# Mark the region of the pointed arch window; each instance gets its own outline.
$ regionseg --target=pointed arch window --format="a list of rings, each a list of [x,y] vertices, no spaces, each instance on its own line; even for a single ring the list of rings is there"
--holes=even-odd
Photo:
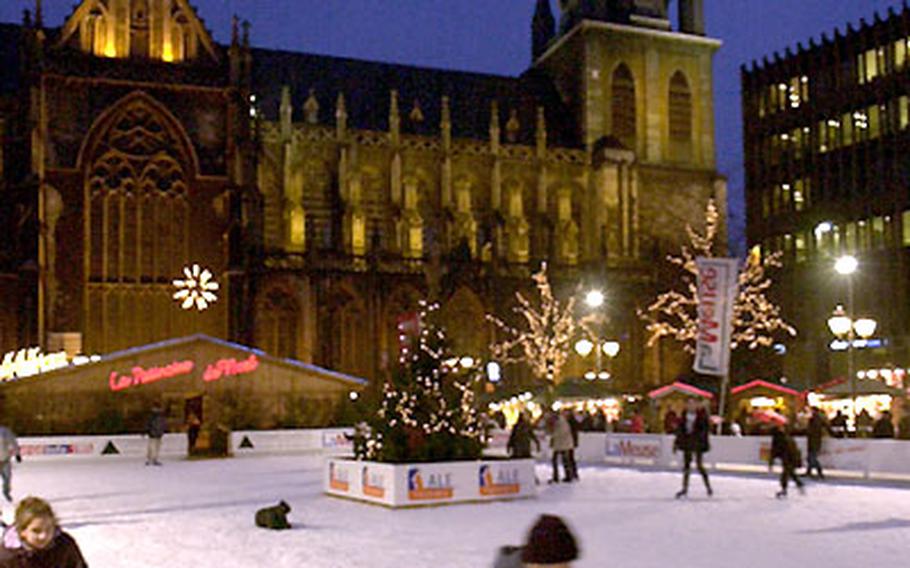
[[[612,134],[630,148],[634,149],[636,134],[636,110],[635,85],[633,76],[627,65],[621,63],[613,73],[611,93],[612,109]]]
[[[678,71],[671,78],[669,93],[669,130],[671,141],[690,141],[692,136],[692,97],[688,81],[682,72]]]

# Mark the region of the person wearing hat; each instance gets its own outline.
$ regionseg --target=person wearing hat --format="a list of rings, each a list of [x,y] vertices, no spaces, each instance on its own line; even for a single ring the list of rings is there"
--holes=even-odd
[[[541,515],[528,533],[527,541],[521,551],[521,560],[525,568],[547,567],[554,568],[566,568],[570,567],[570,562],[578,558],[579,552],[575,538],[569,528],[560,517],[552,515]]]

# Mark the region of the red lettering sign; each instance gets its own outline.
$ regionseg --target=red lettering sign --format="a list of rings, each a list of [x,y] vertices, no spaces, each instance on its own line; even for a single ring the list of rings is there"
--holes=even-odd
[[[255,371],[259,365],[259,359],[254,355],[250,355],[246,360],[238,361],[233,358],[219,360],[214,363],[207,366],[203,374],[203,380],[207,382],[218,380],[225,376],[231,376],[249,373]]]
[[[154,367],[147,369],[137,366],[131,370],[132,375],[120,375],[115,371],[111,372],[109,379],[109,388],[113,391],[120,391],[125,389],[155,382],[165,379],[188,374],[194,369],[194,361],[177,361],[162,367]]]

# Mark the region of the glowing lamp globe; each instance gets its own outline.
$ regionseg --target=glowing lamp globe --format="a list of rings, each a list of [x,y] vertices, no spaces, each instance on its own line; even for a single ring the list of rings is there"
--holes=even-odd
[[[858,267],[858,261],[854,256],[848,255],[837,258],[835,265],[835,269],[839,274],[846,275],[854,273]]]
[[[857,335],[863,338],[869,338],[874,334],[877,326],[876,320],[869,318],[859,318],[853,322],[853,328]]]
[[[590,340],[586,339],[581,339],[575,343],[575,349],[577,353],[583,357],[588,356],[592,352],[594,348],[594,344]]]

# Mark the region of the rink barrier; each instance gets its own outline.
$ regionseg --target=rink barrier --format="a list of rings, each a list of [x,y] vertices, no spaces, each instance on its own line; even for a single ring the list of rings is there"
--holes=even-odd
[[[230,440],[232,451],[235,456],[271,454],[313,453],[327,455],[340,455],[351,454],[353,450],[351,438],[353,428],[334,428],[329,429],[276,430],[268,431],[243,431],[231,432]],[[51,460],[93,458],[113,459],[118,458],[145,458],[149,439],[143,435],[95,435],[91,436],[60,436],[20,437],[18,441],[23,459]],[[187,456],[188,441],[185,433],[170,433],[163,436],[160,454],[162,458],[178,458]]]
[[[535,460],[483,460],[396,464],[354,460],[349,458],[329,457],[324,466],[324,492],[328,495],[393,508],[406,508],[449,505],[461,503],[499,501],[534,497],[536,493]]]

